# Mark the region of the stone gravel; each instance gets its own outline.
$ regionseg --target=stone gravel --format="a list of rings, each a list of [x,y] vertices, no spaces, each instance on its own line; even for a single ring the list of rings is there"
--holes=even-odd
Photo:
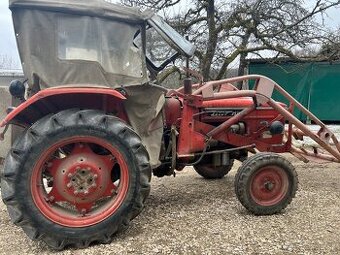
[[[0,201],[0,254],[129,254],[340,254],[340,166],[336,164],[330,164],[320,165],[311,163],[305,164],[297,160],[291,156],[287,156],[297,168],[300,183],[299,190],[296,197],[288,208],[280,214],[271,216],[254,216],[248,213],[240,204],[235,197],[233,183],[238,164],[233,169],[225,178],[218,180],[205,180],[196,174],[192,168],[186,168],[175,177],[153,178],[152,183],[152,190],[144,211],[132,221],[129,229],[117,235],[111,244],[103,245],[95,245],[83,250],[70,249],[60,252],[51,251],[44,243],[30,241],[20,228],[13,225],[10,221],[4,205]]]

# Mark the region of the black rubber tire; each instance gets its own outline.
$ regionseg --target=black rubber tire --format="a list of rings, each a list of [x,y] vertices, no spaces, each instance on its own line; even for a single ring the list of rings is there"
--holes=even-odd
[[[222,178],[229,173],[233,166],[234,161],[232,158],[229,165],[215,167],[210,164],[199,164],[194,166],[195,171],[201,176],[206,179],[220,179]]]
[[[241,166],[245,168],[247,165],[255,160],[257,159],[255,158],[261,157],[263,157],[261,156],[265,153],[257,153],[249,157],[244,161],[243,161]],[[240,176],[240,174],[239,170],[238,170],[235,176],[235,180],[234,182],[235,184],[238,180]]]
[[[275,153],[258,153],[244,161],[238,170],[236,175],[234,184],[236,196],[240,202],[247,210],[256,215],[270,215],[275,214],[280,212],[287,207],[295,196],[298,188],[298,177],[294,167],[289,161],[282,156]],[[250,193],[251,180],[258,170],[269,165],[274,165],[281,168],[287,174],[288,180],[288,188],[286,193],[284,197],[277,203],[273,205],[269,206],[264,206],[259,204],[255,202]]]
[[[8,212],[13,223],[22,227],[25,233],[33,240],[42,240],[54,249],[61,250],[67,246],[86,247],[93,243],[109,243],[116,232],[127,228],[130,221],[142,211],[144,203],[150,192],[151,168],[149,162],[149,156],[138,135],[120,119],[97,110],[88,110],[70,109],[43,118],[27,129],[19,139],[15,142],[6,159],[1,181],[1,188],[2,198],[7,207]],[[129,187],[124,200],[116,212],[104,220],[92,226],[77,228],[66,227],[55,223],[44,217],[33,201],[30,186],[30,180],[34,164],[42,151],[60,139],[79,135],[93,136],[104,139],[117,148],[126,160],[129,173]]]

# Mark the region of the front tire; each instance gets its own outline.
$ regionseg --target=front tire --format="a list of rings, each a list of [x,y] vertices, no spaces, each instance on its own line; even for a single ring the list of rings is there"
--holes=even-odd
[[[118,118],[106,115],[102,112],[95,110],[82,110],[73,109],[60,112],[54,115],[47,116],[37,122],[25,132],[21,138],[16,141],[6,159],[1,184],[2,197],[13,223],[22,227],[26,234],[32,239],[41,239],[54,249],[62,249],[66,246],[86,247],[94,242],[101,243],[109,243],[116,232],[126,228],[131,220],[141,212],[145,200],[149,194],[150,188],[151,171],[148,154],[137,134]]]
[[[240,167],[235,177],[235,192],[238,199],[246,209],[256,215],[271,215],[280,212],[290,204],[296,193],[298,186],[297,174],[292,164],[286,158],[274,153],[259,153],[254,156],[247,159]]]

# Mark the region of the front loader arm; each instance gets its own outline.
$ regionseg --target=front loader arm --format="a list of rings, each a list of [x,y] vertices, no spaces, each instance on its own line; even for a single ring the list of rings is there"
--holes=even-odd
[[[282,145],[287,153],[288,151],[300,159],[306,162],[310,160],[318,163],[327,162],[340,162],[340,145],[334,133],[320,120],[274,81],[267,77],[259,75],[247,75],[244,76],[221,80],[208,82],[203,85],[196,88],[192,95],[186,95],[188,98],[193,97],[192,101],[198,97],[202,102],[207,101],[212,101],[218,99],[236,99],[242,97],[249,97],[253,99],[253,104],[229,119],[223,122],[216,127],[210,127],[202,123],[195,124],[198,129],[203,130],[206,140],[212,139],[223,140],[223,142],[228,142],[234,134],[230,134],[228,138],[222,139],[226,134],[225,131],[233,125],[249,114],[255,109],[264,105],[267,105],[277,111],[288,123],[288,128],[284,131],[285,139],[285,144]],[[254,90],[233,90],[222,92],[215,92],[216,88],[224,84],[229,84],[235,82],[245,82],[243,81],[255,80],[255,85]],[[312,132],[309,127],[296,118],[293,114],[295,107],[310,118],[309,119],[319,126],[319,132]],[[294,139],[303,140],[303,136],[309,137],[313,140],[320,146],[319,148],[313,147],[309,148],[303,147],[298,148],[292,143]],[[275,90],[288,100],[289,104],[288,108],[284,107],[279,103],[272,99],[272,95]],[[235,144],[235,146],[243,146],[246,144]],[[249,146],[254,145],[253,140]],[[240,139],[243,141],[248,139]]]

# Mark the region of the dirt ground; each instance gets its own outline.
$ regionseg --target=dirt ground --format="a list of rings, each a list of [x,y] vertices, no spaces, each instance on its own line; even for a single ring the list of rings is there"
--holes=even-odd
[[[290,206],[281,214],[272,216],[258,217],[249,214],[239,203],[235,197],[233,183],[235,174],[239,164],[236,164],[231,173],[221,180],[208,181],[200,177],[190,168],[178,173],[176,177],[153,178],[151,195],[147,201],[145,210],[132,222],[130,228],[126,231],[117,235],[114,241],[107,245],[97,245],[81,250],[68,249],[57,254],[340,254],[340,166],[336,164],[319,165],[310,163],[305,164],[290,156],[289,158],[297,168],[300,184],[298,193]],[[41,242],[32,242],[25,235],[22,230],[11,223],[8,216],[4,205],[0,201],[0,254],[53,254],[58,252],[52,251]]]

